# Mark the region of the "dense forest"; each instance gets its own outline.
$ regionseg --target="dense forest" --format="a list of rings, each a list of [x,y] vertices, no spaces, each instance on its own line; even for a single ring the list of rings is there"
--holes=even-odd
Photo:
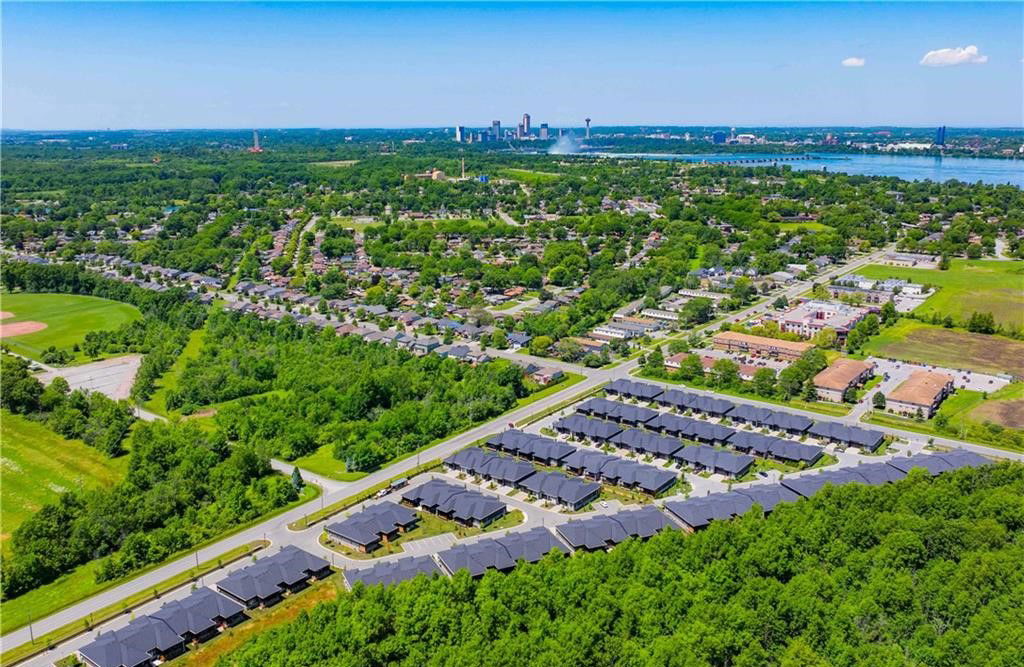
[[[338,337],[333,330],[299,326],[289,317],[279,323],[220,311],[211,315],[202,352],[186,364],[177,389],[167,394],[168,407],[188,412],[200,406],[253,396],[219,410],[215,420],[231,440],[258,446],[286,459],[304,455],[323,445],[333,445],[336,458],[344,460],[350,470],[367,470],[471,424],[505,412],[530,391],[520,368],[502,359],[473,367],[434,355],[419,357],[389,346],[365,343],[356,337]]]
[[[755,509],[741,519],[716,523],[694,536],[670,530],[645,543],[630,541],[611,550],[562,558],[550,556],[536,566],[521,565],[507,576],[491,572],[475,582],[464,571],[453,578],[419,579],[390,588],[360,586],[333,602],[322,604],[286,626],[263,633],[217,664],[242,667],[420,665],[518,665],[599,667],[605,665],[863,666],[868,665],[1020,665],[1024,620],[1024,466],[1005,464],[961,471],[933,479],[919,470],[901,482],[881,487],[850,485],[826,490],[811,499],[779,506],[766,520]]]
[[[112,488],[87,491],[76,489],[63,493],[55,503],[47,505],[14,530],[2,562],[2,594],[5,601],[50,582],[78,566],[102,557],[96,576],[98,581],[112,580],[195,545],[235,525],[256,518],[297,498],[297,490],[287,477],[272,474],[268,459],[243,443],[229,448],[222,436],[206,434],[192,423],[139,423],[132,434],[127,479]]]

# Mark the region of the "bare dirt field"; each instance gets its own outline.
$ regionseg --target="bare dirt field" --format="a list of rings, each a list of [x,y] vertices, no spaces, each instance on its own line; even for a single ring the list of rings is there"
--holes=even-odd
[[[32,321],[24,321],[20,322],[7,324],[0,324],[0,338],[5,338],[33,333],[47,329],[47,324],[42,322]],[[6,316],[12,316],[8,313],[5,313]]]
[[[13,317],[15,315],[11,312],[7,311],[0,311],[0,319],[4,319],[9,317]]]
[[[866,347],[866,351],[876,356],[901,359],[951,368],[968,369],[986,373],[1024,375],[1024,343],[1003,337],[971,333],[907,321],[886,330]]]
[[[985,420],[1011,428],[1018,429],[1024,429],[1024,399],[1001,401],[981,405],[970,414],[973,419]]]

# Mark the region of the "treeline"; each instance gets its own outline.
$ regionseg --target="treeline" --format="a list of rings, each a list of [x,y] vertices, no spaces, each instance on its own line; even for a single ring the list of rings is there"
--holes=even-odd
[[[156,382],[172,364],[187,343],[191,331],[202,326],[206,317],[207,308],[191,299],[186,288],[177,288],[156,292],[101,276],[75,264],[58,264],[40,265],[5,261],[0,267],[0,284],[11,290],[90,295],[132,304],[142,312],[142,319],[127,323],[115,330],[87,332],[81,348],[87,356],[96,357],[105,354],[139,353],[144,355],[130,394],[135,401],[143,401],[152,394]]]
[[[809,401],[817,401],[817,393],[812,378],[829,365],[824,352],[816,348],[808,350],[798,359],[777,374],[772,368],[764,367],[757,369],[750,380],[741,379],[739,366],[735,361],[725,358],[716,360],[710,370],[705,371],[700,355],[690,353],[682,358],[678,369],[670,370],[665,367],[665,358],[660,346],[642,359],[643,375],[647,377],[680,380],[692,386],[744,391],[766,398],[775,398],[786,400],[799,397]],[[669,351],[674,355],[689,352],[689,345],[684,341],[672,341]]]
[[[432,355],[419,357],[393,347],[366,343],[355,337],[337,337],[333,331],[299,326],[289,317],[279,323],[221,311],[210,316],[204,347],[196,358],[188,360],[175,390],[167,392],[167,407],[188,413],[203,406],[244,397],[253,397],[219,409],[216,420],[229,439],[263,447],[275,455],[294,459],[325,445],[333,445],[335,456],[345,461],[349,470],[368,470],[466,426],[495,416],[514,406],[517,398],[529,394],[520,368],[501,359],[473,367]]]
[[[1005,464],[955,472],[933,479],[919,471],[901,482],[880,487],[848,485],[824,491],[813,498],[779,506],[767,519],[755,508],[737,520],[717,522],[693,536],[670,530],[646,542],[628,541],[607,552],[582,553],[566,559],[551,555],[537,565],[521,565],[509,574],[490,573],[474,581],[463,571],[453,578],[419,579],[389,588],[360,586],[333,602],[323,603],[284,627],[266,631],[217,663],[237,667],[313,667],[319,665],[525,665],[575,667],[634,665],[738,666],[913,665],[1019,665],[1024,622],[1020,601],[1024,583],[1024,466]]]
[[[57,377],[46,387],[28,371],[29,363],[23,359],[3,354],[0,378],[0,406],[12,412],[46,423],[50,428],[66,438],[79,439],[112,457],[124,454],[123,443],[135,418],[131,406],[125,401],[115,401],[98,392],[72,391],[64,378]]]
[[[297,490],[286,477],[273,475],[267,458],[245,444],[229,447],[222,436],[205,434],[195,424],[154,422],[138,425],[133,434],[127,477],[113,488],[84,491],[77,489],[63,493],[55,503],[46,505],[13,532],[2,562],[2,596],[6,601],[46,584],[92,560],[103,557],[96,574],[97,581],[115,579],[199,543],[235,525],[256,518],[297,498]]]

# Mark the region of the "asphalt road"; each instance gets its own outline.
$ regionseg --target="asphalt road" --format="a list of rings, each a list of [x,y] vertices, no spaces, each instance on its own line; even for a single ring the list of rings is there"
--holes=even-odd
[[[220,541],[199,551],[166,564],[129,582],[122,584],[33,623],[32,630],[36,636],[81,619],[98,610],[187,570],[195,564],[257,539],[268,539],[277,547],[287,544],[314,545],[323,525],[318,525],[298,533],[288,530],[288,524],[326,505],[370,488],[416,467],[421,462],[445,457],[483,437],[503,429],[511,422],[517,422],[580,393],[619,378],[628,377],[638,365],[638,360],[624,362],[610,369],[589,369],[572,364],[506,352],[499,355],[532,360],[541,365],[554,366],[584,374],[585,380],[453,437],[423,452],[370,474],[355,482],[340,482],[322,479],[304,470],[303,475],[307,481],[321,484],[326,491],[321,497]],[[939,445],[964,448],[987,456],[1024,461],[1024,455],[937,437],[933,441]],[[820,275],[818,279],[854,270],[875,260],[884,251],[880,251]],[[8,649],[29,641],[29,630],[26,626],[0,638],[4,648]],[[919,443],[928,436],[891,428],[858,424]],[[856,417],[835,418],[787,407],[770,405],[773,409],[849,423],[856,423]],[[740,321],[771,306],[763,304],[730,316],[728,321]],[[789,299],[809,290],[809,283],[796,283],[783,292]],[[732,402],[765,405],[752,400],[728,397]],[[292,465],[278,462],[274,465],[290,474]],[[147,412],[143,418],[160,418]],[[707,391],[687,389],[699,393],[714,394]]]

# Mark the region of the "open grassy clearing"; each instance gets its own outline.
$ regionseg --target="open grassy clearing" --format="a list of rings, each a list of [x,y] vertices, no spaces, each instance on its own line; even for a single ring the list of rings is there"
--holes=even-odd
[[[4,410],[0,415],[0,519],[4,546],[14,529],[47,503],[52,502],[65,490],[112,486],[123,477],[127,469],[128,456],[111,459],[79,440],[67,440],[42,425]]]
[[[562,178],[562,174],[524,169],[509,168],[499,170],[498,175],[500,177],[521,182],[529,185],[533,185],[551,182]]]
[[[183,371],[188,360],[198,357],[205,339],[205,329],[197,329],[190,334],[189,340],[179,356],[168,370],[156,383],[156,389],[152,396],[144,405],[146,409],[166,417],[169,412],[166,405],[166,396],[168,391],[177,388],[180,376]]]
[[[141,318],[141,313],[134,306],[120,302],[90,296],[42,293],[5,293],[0,296],[0,310],[14,314],[2,320],[4,325],[30,321],[46,323],[46,328],[36,332],[4,338],[2,343],[14,352],[39,361],[47,347],[54,346],[75,354],[74,363],[92,361],[80,353],[73,353],[73,346],[82,342],[87,332],[94,330],[113,330],[128,322]]]
[[[827,225],[818,222],[811,221],[807,222],[786,222],[772,223],[783,232],[803,230],[810,231],[827,231],[833,229]]]
[[[159,563],[152,564],[123,578],[102,582],[96,582],[96,572],[103,559],[97,559],[78,567],[56,580],[18,597],[0,604],[0,634],[4,634],[23,626],[35,619],[43,617],[65,608],[103,591],[120,585],[137,578],[168,563],[219,541],[251,526],[284,513],[317,497],[321,489],[308,483],[301,492],[298,500],[254,520],[234,527],[207,540],[203,543],[184,551],[176,553]]]
[[[328,167],[349,167],[357,164],[360,160],[353,159],[351,160],[338,160],[317,162],[311,163],[315,166]]]
[[[1024,321],[1024,263],[1007,261],[953,259],[948,271],[894,267],[879,265],[870,265],[859,269],[855,272],[873,279],[899,278],[918,283],[939,286],[939,290],[931,296],[915,311],[919,314],[951,315],[958,322],[966,321],[973,312],[991,312],[999,324],[1020,326]]]
[[[884,329],[865,344],[862,350],[864,354],[952,368],[956,368],[994,374],[1007,373],[1014,375],[1024,375],[1024,343],[1000,336],[972,333],[959,329],[949,329],[912,320],[903,319],[894,325]]]

